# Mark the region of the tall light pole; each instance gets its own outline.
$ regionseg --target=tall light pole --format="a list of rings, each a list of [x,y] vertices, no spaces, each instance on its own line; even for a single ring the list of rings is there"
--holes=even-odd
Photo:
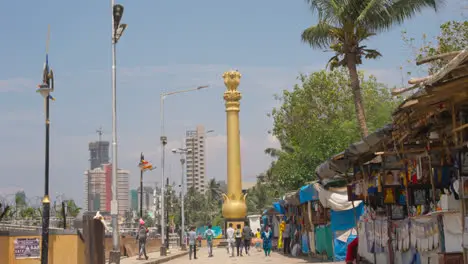
[[[185,207],[184,203],[185,195],[185,179],[184,166],[186,159],[185,157],[187,153],[189,153],[193,151],[191,149],[183,148],[177,148],[179,149],[174,149],[171,151],[175,154],[180,154],[181,172],[181,225],[181,234],[182,242],[181,244],[182,250],[186,250],[185,237]]]
[[[165,244],[165,216],[164,218],[165,210],[165,151],[165,147],[167,143],[167,137],[165,136],[164,121],[164,101],[167,96],[183,93],[191,92],[200,90],[210,87],[207,85],[203,86],[199,86],[195,88],[164,93],[160,93],[160,126],[161,134],[160,138],[161,144],[161,231],[160,229],[161,237],[161,241],[160,256],[166,256],[167,254]],[[167,238],[168,241],[168,235]]]
[[[115,0],[111,0],[112,16],[112,69],[112,196],[111,205],[112,227],[113,232],[112,235],[112,250],[110,251],[109,262],[119,264],[120,260],[119,232],[118,227],[118,211],[117,188],[117,172],[118,168],[117,163],[117,111],[117,103],[116,96],[117,98],[116,83],[116,45],[128,25],[119,23],[123,15],[124,7],[119,4],[115,4]]]
[[[54,100],[50,93],[54,91],[54,77],[52,69],[49,69],[48,60],[48,53],[50,33],[50,27],[49,25],[48,32],[46,48],[46,59],[43,70],[43,77],[42,84],[38,85],[36,92],[40,93],[44,99],[45,111],[45,178],[44,195],[42,201],[43,206],[42,221],[42,236],[41,259],[41,264],[47,264],[48,262],[49,235],[50,213],[49,183],[49,165],[50,127],[49,110],[50,100]]]

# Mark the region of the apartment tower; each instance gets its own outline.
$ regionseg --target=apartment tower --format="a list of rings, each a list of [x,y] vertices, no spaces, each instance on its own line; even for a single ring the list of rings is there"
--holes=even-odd
[[[112,198],[112,164],[108,163],[96,168],[84,172],[85,198],[85,205],[87,205],[87,211],[97,211],[110,212],[110,206]],[[126,170],[118,169],[117,174],[117,189],[118,211],[119,215],[123,216],[130,208],[130,202],[129,179],[130,172]]]
[[[206,132],[204,126],[198,125],[195,130],[190,130],[186,131],[186,136],[185,143],[187,148],[192,150],[186,155],[186,177],[187,175],[186,184],[187,188],[193,188],[200,193],[204,194],[206,190],[206,183],[205,179],[206,171]]]

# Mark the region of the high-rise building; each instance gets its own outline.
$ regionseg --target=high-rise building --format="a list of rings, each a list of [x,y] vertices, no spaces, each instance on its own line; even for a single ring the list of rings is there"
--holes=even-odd
[[[99,167],[103,164],[106,164],[110,162],[109,153],[109,147],[110,143],[107,141],[97,141],[93,142],[90,142],[89,144],[90,160],[89,158],[90,164],[90,168],[91,170]]]
[[[110,208],[112,197],[112,165],[108,163],[96,168],[84,172],[85,192],[85,204],[87,207],[88,211],[95,211],[110,212]],[[123,216],[130,208],[129,178],[130,172],[125,170],[119,169],[117,172],[117,189],[118,211],[119,215]]]
[[[154,189],[151,187],[147,186],[143,186],[143,211],[146,212],[150,211],[150,212],[154,211],[153,208],[154,208],[153,203],[153,195]],[[138,202],[137,211],[138,213],[140,210],[140,201],[141,197],[140,188],[138,188],[137,191],[138,195],[137,202]]]
[[[131,204],[130,209],[133,211],[137,211],[139,208],[139,203],[138,205],[139,199],[139,195],[138,190],[132,189],[130,192],[130,198]]]
[[[195,130],[186,131],[186,137],[185,142],[187,148],[192,150],[186,155],[186,173],[187,177],[186,184],[187,188],[193,188],[200,193],[204,194],[206,190],[205,178],[206,170],[206,145],[205,147],[206,139],[206,134],[204,126],[198,125]]]

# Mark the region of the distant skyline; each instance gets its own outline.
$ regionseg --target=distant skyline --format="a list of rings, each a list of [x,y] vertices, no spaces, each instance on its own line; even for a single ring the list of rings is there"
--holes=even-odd
[[[138,164],[140,152],[145,152],[145,158],[159,167],[159,96],[161,92],[210,85],[210,88],[193,93],[171,96],[166,99],[166,132],[169,141],[167,150],[181,146],[185,131],[201,123],[209,130],[216,130],[207,139],[207,178],[226,179],[226,136],[224,103],[222,97],[225,88],[221,76],[227,70],[238,69],[243,75],[239,89],[243,94],[240,117],[243,180],[252,181],[269,166],[271,159],[263,153],[265,148],[278,146],[277,140],[267,133],[272,127],[272,119],[266,116],[278,103],[273,96],[285,89],[292,89],[299,73],[307,73],[324,68],[331,54],[320,50],[313,50],[300,40],[301,31],[318,21],[304,1],[265,0],[228,2],[215,0],[195,1],[172,0],[168,1],[117,1],[126,7],[122,22],[129,25],[117,48],[118,130],[119,148],[118,167],[131,171],[130,186],[135,189],[139,181]],[[52,199],[61,192],[78,202],[83,200],[83,171],[89,167],[88,142],[98,140],[96,128],[103,127],[103,140],[111,141],[111,63],[110,42],[111,14],[109,1],[84,0],[79,3],[55,0],[37,1],[6,1],[0,10],[0,32],[3,37],[0,52],[0,145],[4,154],[0,162],[2,173],[1,195],[10,194],[22,188],[29,197],[43,196],[44,162],[44,126],[43,99],[34,91],[41,80],[47,30],[47,25],[51,24],[51,36],[49,62],[56,75],[56,101],[51,103],[51,153],[50,190]],[[461,1],[446,1],[447,5],[436,13],[428,9],[405,24],[372,38],[366,45],[380,50],[384,57],[374,61],[366,61],[358,68],[376,76],[378,80],[392,86],[405,85],[399,67],[403,66],[413,72],[413,76],[424,76],[424,72],[409,66],[406,60],[414,55],[401,39],[401,31],[405,30],[418,41],[424,32],[432,40],[439,32],[439,25],[446,21],[464,19]],[[167,172],[171,179],[179,180],[179,157],[168,153]],[[159,169],[145,174],[145,182],[160,181]]]

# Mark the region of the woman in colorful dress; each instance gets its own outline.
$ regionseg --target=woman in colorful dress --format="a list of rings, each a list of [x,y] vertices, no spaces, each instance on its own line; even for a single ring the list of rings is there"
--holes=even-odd
[[[266,256],[270,256],[271,252],[272,242],[272,233],[269,226],[267,225],[266,225],[264,230],[261,235],[262,241],[263,239],[263,248],[265,255]]]

